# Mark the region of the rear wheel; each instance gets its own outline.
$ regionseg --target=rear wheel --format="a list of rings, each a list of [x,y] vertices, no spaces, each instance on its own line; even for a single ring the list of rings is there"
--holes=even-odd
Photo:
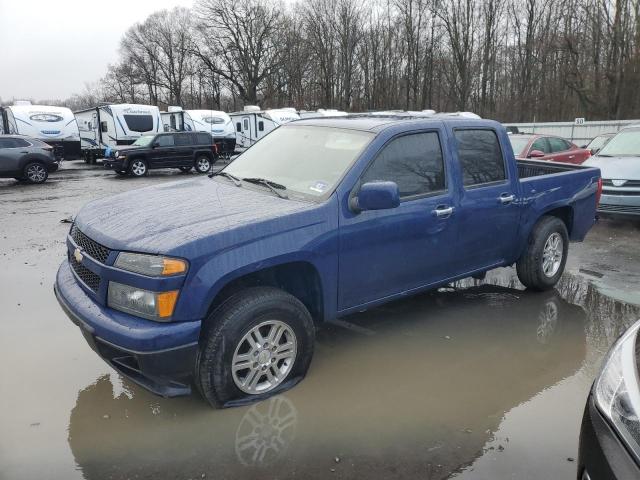
[[[210,169],[212,164],[210,158],[205,155],[201,155],[196,158],[195,163],[195,168],[198,173],[203,174],[207,173]]]
[[[560,279],[565,267],[569,240],[567,230],[564,222],[556,217],[543,216],[534,227],[529,237],[527,245],[516,265],[518,277],[522,284],[529,288],[536,290],[547,290],[553,288]]]
[[[148,169],[147,164],[143,159],[133,159],[129,167],[129,171],[132,175],[136,177],[140,177],[144,176],[148,173]]]
[[[295,297],[279,289],[268,287],[247,288],[233,296],[213,312],[206,321],[196,363],[196,385],[203,396],[212,406],[219,407],[262,399],[290,388],[302,379],[308,368],[313,354],[315,333],[313,321],[306,307]]]
[[[29,183],[38,184],[43,183],[47,180],[48,176],[48,172],[46,167],[42,163],[36,162],[31,162],[26,165],[24,169],[24,177]]]

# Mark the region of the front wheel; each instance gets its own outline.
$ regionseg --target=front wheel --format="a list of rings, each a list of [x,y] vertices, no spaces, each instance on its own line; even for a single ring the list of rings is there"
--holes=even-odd
[[[148,169],[147,165],[145,161],[141,159],[133,159],[130,165],[129,170],[132,175],[136,177],[140,177],[144,176],[148,173]]]
[[[522,284],[529,288],[542,291],[553,288],[559,280],[564,270],[568,251],[569,240],[567,230],[563,221],[556,217],[543,216],[534,227],[529,237],[527,245],[516,265],[518,277]]]
[[[313,355],[315,332],[313,321],[306,307],[295,297],[279,289],[268,287],[247,288],[233,296],[212,313],[206,321],[196,363],[195,379],[197,387],[205,399],[214,407],[220,407],[260,400],[290,388],[300,381],[306,373]]]
[[[198,173],[203,174],[207,173],[210,170],[211,166],[211,162],[210,158],[204,155],[203,155],[196,157],[195,164],[195,168]]]
[[[31,162],[25,166],[24,171],[24,177],[29,183],[38,184],[43,183],[47,180],[48,176],[48,172],[46,167],[42,164],[38,162]]]

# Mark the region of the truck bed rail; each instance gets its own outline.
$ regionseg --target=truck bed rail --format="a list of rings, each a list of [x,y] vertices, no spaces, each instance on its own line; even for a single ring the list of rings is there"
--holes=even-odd
[[[545,161],[527,160],[517,160],[516,162],[520,179],[564,172],[566,171],[586,168],[579,165],[557,163]]]

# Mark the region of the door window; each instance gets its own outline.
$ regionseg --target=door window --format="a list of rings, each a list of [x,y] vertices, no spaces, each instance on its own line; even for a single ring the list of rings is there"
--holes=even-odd
[[[458,156],[462,169],[464,186],[474,186],[506,180],[506,174],[504,161],[498,138],[493,130],[485,129],[464,129],[454,131],[454,135],[457,141],[458,149]]]
[[[263,121],[259,121],[258,124],[258,130],[262,132],[263,130],[264,132],[264,123]]]
[[[241,124],[242,123],[238,122],[236,124],[236,130],[237,132],[241,132],[242,130]]]
[[[530,151],[537,150],[542,152],[546,154],[551,153],[551,151],[547,138],[543,137],[544,138],[539,138],[533,142]]]
[[[174,139],[173,135],[161,135],[156,138],[157,145],[161,147],[165,147],[174,146]]]
[[[442,152],[437,132],[427,132],[407,135],[394,139],[386,145],[367,170],[362,178],[362,183],[373,181],[393,181],[398,185],[400,197],[404,199],[445,190],[445,172]]]
[[[177,146],[189,146],[193,144],[192,141],[192,135],[190,134],[176,134],[178,135],[173,135],[175,144]]]
[[[108,132],[108,126],[106,121],[102,121],[101,124],[101,132]]]
[[[565,151],[569,149],[569,144],[563,139],[555,137],[548,137],[548,141],[550,146],[551,153],[556,153]]]
[[[243,125],[243,127],[245,131],[248,131],[249,129],[249,121],[248,119],[244,119],[243,122],[244,127]]]

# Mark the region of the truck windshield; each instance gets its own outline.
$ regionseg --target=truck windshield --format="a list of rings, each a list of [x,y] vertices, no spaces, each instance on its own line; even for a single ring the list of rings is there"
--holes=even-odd
[[[144,147],[149,145],[153,139],[155,137],[152,135],[145,135],[140,137],[131,145]]]
[[[234,160],[224,171],[238,178],[260,178],[285,187],[291,193],[298,193],[307,198],[318,198],[331,191],[365,147],[374,137],[375,133],[336,128],[288,125],[277,129],[262,139]]]
[[[616,135],[598,152],[598,156],[640,156],[640,129],[631,129],[629,130],[621,131]]]

